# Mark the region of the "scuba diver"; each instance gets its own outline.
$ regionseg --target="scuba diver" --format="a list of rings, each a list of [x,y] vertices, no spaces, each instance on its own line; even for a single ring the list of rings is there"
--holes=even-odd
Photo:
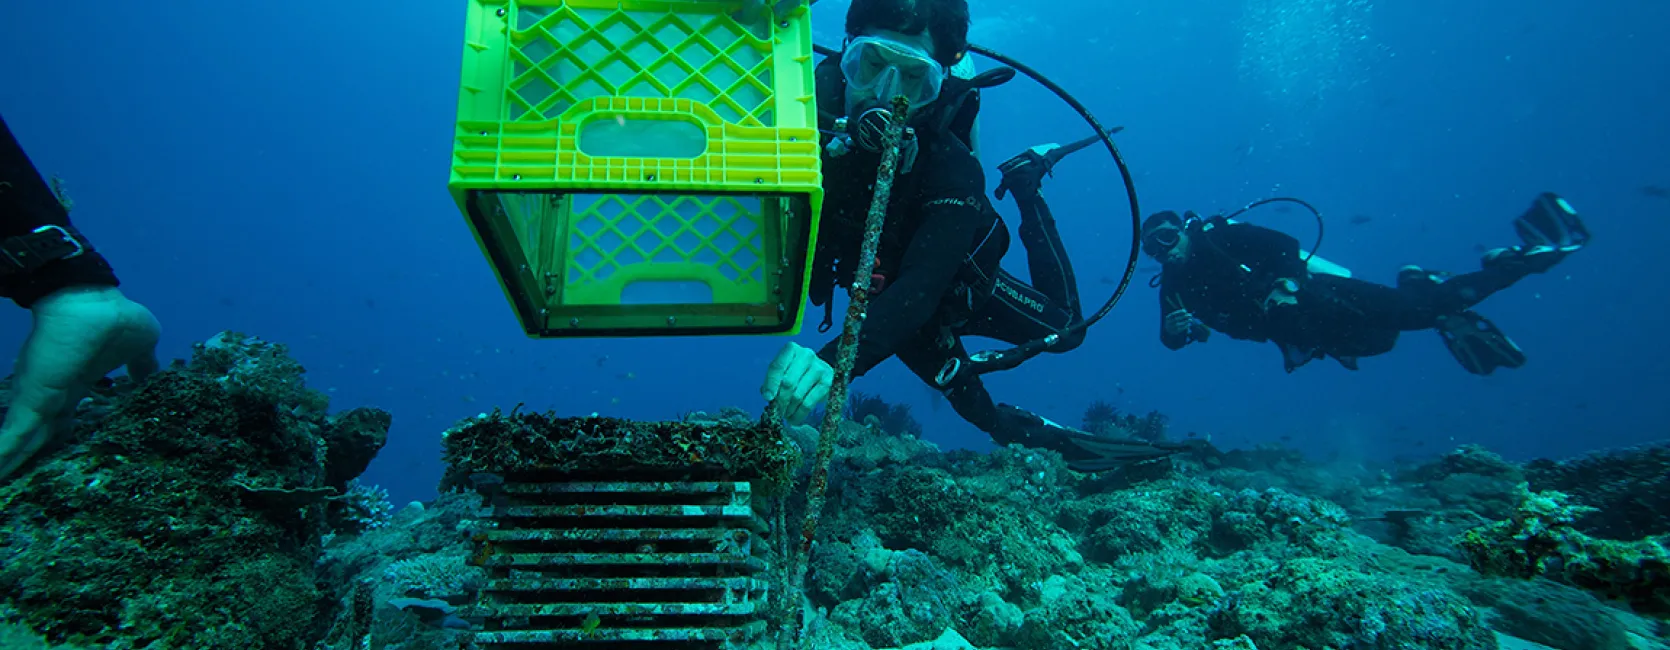
[[[1149,216],[1142,228],[1143,251],[1160,262],[1161,342],[1174,351],[1194,342],[1205,342],[1214,329],[1238,340],[1273,341],[1280,348],[1287,373],[1313,360],[1331,356],[1348,369],[1357,370],[1357,359],[1391,351],[1401,331],[1435,329],[1456,360],[1470,373],[1486,376],[1499,367],[1518,368],[1528,360],[1519,347],[1491,322],[1470,308],[1531,274],[1544,273],[1589,242],[1590,236],[1582,220],[1566,201],[1551,193],[1544,193],[1513,223],[1523,245],[1492,249],[1483,256],[1480,270],[1458,276],[1407,265],[1399,271],[1395,288],[1351,278],[1349,270],[1302,252],[1297,239],[1275,230],[1219,216],[1202,219],[1190,211],[1181,217],[1169,210]]]
[[[900,162],[877,255],[867,317],[861,330],[853,372],[855,379],[894,355],[921,379],[942,391],[960,416],[989,434],[999,445],[1015,444],[1057,450],[1075,470],[1096,471],[1177,451],[1144,441],[1103,438],[1058,425],[1022,409],[994,402],[976,372],[959,372],[970,357],[960,337],[973,334],[1018,344],[1058,334],[1049,351],[1063,352],[1079,346],[1084,330],[1068,328],[1083,319],[1073,270],[1049,209],[1038,189],[1057,161],[1080,145],[1035,147],[1002,163],[998,199],[1012,193],[1020,207],[1019,237],[1028,254],[1030,284],[999,268],[1011,242],[1008,227],[985,195],[986,178],[974,150],[974,119],[979,107],[979,89],[1008,81],[1014,70],[959,76],[950,70],[967,63],[969,18],[967,0],[853,0],[847,15],[845,48],[816,67],[825,193],[810,293],[812,302],[827,309],[821,332],[830,327],[833,289],[852,285],[881,156],[879,133],[890,117],[890,99],[901,95],[909,101],[909,133],[901,144]],[[828,396],[839,338],[815,351],[788,343],[769,367],[761,393],[790,423],[799,421]]]
[[[155,352],[161,328],[150,310],[122,294],[113,267],[69,220],[69,203],[43,178],[7,124],[0,117],[0,295],[32,313],[32,327],[16,357],[8,407],[0,424],[0,480],[9,479],[41,451],[73,434],[75,409],[97,381],[125,365],[129,376],[137,383],[159,369]]]

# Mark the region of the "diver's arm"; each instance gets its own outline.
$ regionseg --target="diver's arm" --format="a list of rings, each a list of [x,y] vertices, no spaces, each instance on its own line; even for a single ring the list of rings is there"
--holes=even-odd
[[[1160,292],[1159,329],[1161,342],[1167,348],[1174,351],[1179,350],[1188,345],[1192,341],[1187,332],[1177,332],[1167,325],[1172,313],[1180,309],[1186,309],[1183,305],[1180,293],[1175,290],[1173,283],[1176,274],[1162,270],[1162,282]]]

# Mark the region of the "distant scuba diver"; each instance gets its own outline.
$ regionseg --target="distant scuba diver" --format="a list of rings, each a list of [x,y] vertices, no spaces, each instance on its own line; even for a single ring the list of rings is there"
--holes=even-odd
[[[819,63],[815,73],[824,151],[824,201],[810,293],[814,304],[827,306],[822,332],[832,323],[828,309],[835,287],[852,283],[880,159],[877,118],[897,95],[909,99],[911,138],[906,138],[877,256],[871,300],[858,343],[853,375],[860,376],[895,355],[918,377],[941,390],[960,416],[992,436],[995,442],[1054,449],[1079,471],[1106,470],[1125,462],[1167,455],[1177,450],[1145,441],[1104,438],[1064,427],[1019,408],[995,403],[976,372],[961,372],[970,358],[960,338],[965,335],[985,336],[1016,344],[1048,339],[1050,352],[1075,349],[1083,339],[1083,319],[1072,266],[1039,189],[1042,179],[1065,154],[1089,143],[1038,146],[1004,162],[998,197],[1013,193],[1022,213],[1019,236],[1028,253],[1030,284],[999,268],[1011,240],[1008,228],[989,200],[974,135],[980,88],[998,85],[1014,75],[1014,69],[959,75],[953,71],[967,64],[969,14],[966,0],[854,0],[847,15],[845,48]],[[815,351],[790,342],[768,368],[761,394],[792,422],[803,418],[828,395],[839,338]]]
[[[1563,198],[1545,192],[1513,223],[1523,245],[1487,250],[1478,271],[1456,276],[1408,265],[1399,271],[1396,288],[1352,278],[1348,269],[1302,254],[1298,240],[1280,231],[1220,217],[1200,218],[1190,211],[1181,217],[1170,210],[1152,215],[1143,223],[1143,252],[1160,261],[1161,342],[1172,351],[1206,339],[1214,329],[1238,340],[1271,341],[1279,346],[1288,373],[1316,358],[1332,357],[1348,369],[1357,370],[1357,359],[1391,351],[1401,331],[1435,329],[1456,360],[1470,373],[1486,376],[1499,367],[1518,368],[1528,360],[1519,347],[1491,322],[1470,308],[1531,274],[1545,272],[1588,243],[1590,235],[1581,218]]]

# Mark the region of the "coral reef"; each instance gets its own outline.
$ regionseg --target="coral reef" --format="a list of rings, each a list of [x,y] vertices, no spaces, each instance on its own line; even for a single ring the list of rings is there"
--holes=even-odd
[[[1531,492],[1525,483],[1516,488],[1518,503],[1506,519],[1469,530],[1459,542],[1474,568],[1484,574],[1521,578],[1544,577],[1629,603],[1641,612],[1670,617],[1670,555],[1665,545],[1670,538],[1656,537],[1630,542],[1599,539],[1576,530],[1577,520],[1594,509],[1568,503],[1569,496],[1556,492]]]
[[[309,649],[336,614],[335,594],[315,583],[314,564],[331,529],[327,513],[386,440],[389,414],[366,408],[328,417],[324,395],[304,388],[301,366],[288,357],[284,347],[234,333],[224,333],[196,347],[190,363],[178,362],[140,385],[107,381],[82,409],[73,441],[39,458],[26,472],[1,487],[0,585],[15,622],[26,624],[48,641],[114,648],[234,648]]]
[[[901,403],[889,403],[881,396],[853,390],[849,398],[845,415],[848,420],[869,426],[877,427],[884,431],[897,435],[920,437],[923,431],[922,426],[913,416],[909,405]]]
[[[1603,603],[1579,589],[1555,584],[1546,580],[1485,579],[1460,581],[1455,584],[1457,590],[1475,603],[1491,606],[1486,618],[1492,628],[1519,638],[1557,648],[1580,648],[1594,650],[1625,650],[1642,647],[1632,641],[1633,627],[1651,626]]]
[[[1311,557],[1284,562],[1244,583],[1213,612],[1212,629],[1224,637],[1244,635],[1262,648],[1286,648],[1290,647],[1479,649],[1496,648],[1495,637],[1468,601],[1437,584],[1416,582],[1402,577],[1364,573],[1350,563]]]
[[[324,639],[324,647],[333,650],[359,650],[368,645],[373,649],[436,650],[456,648],[468,633],[463,621],[452,615],[456,606],[473,600],[485,581],[485,571],[468,561],[474,550],[469,538],[483,527],[473,518],[483,504],[479,496],[461,492],[447,492],[430,504],[412,503],[395,512],[386,525],[355,535],[341,535],[330,540],[317,564],[320,581],[328,584],[353,586],[369,608],[357,630],[344,616]]]
[[[1133,414],[1123,413],[1110,403],[1098,400],[1092,403],[1086,410],[1083,416],[1083,427],[1089,432],[1110,437],[1133,438],[1155,442],[1166,440],[1170,419],[1156,411],[1150,411],[1147,415],[1139,417]]]
[[[1527,464],[1523,475],[1534,489],[1558,491],[1569,495],[1577,502],[1595,509],[1578,517],[1574,524],[1578,530],[1593,536],[1617,540],[1636,540],[1651,536],[1670,534],[1670,442],[1625,449],[1606,451],[1564,461],[1537,460]]]
[[[1054,454],[1011,447],[986,455],[938,452],[925,443],[902,449],[896,438],[856,426],[843,432],[825,522],[834,522],[814,553],[807,598],[822,616],[814,627],[829,647],[934,647],[947,628],[977,648],[1121,648],[1148,650],[1211,648],[1306,649],[1335,648],[1496,648],[1498,631],[1561,648],[1657,648],[1664,634],[1655,624],[1560,583],[1491,578],[1450,560],[1466,556],[1453,535],[1483,520],[1475,511],[1504,513],[1515,504],[1508,481],[1524,479],[1525,470],[1479,448],[1462,448],[1428,465],[1397,473],[1355,466],[1323,466],[1278,449],[1198,454],[1155,476],[1117,481],[1069,472]],[[1420,525],[1450,531],[1443,556],[1411,554],[1360,532],[1403,527],[1427,543]],[[1367,513],[1355,517],[1343,504]]]
[[[1218,453],[1207,444],[1172,460],[1100,475],[1074,473],[1053,453],[1010,446],[988,454],[942,450],[916,436],[908,411],[869,396],[854,396],[854,419],[840,427],[818,534],[810,548],[803,633],[817,649],[1240,650],[1493,649],[1499,632],[1561,650],[1663,650],[1667,626],[1644,616],[1670,614],[1663,533],[1662,446],[1559,462],[1511,463],[1480,447],[1465,447],[1412,467],[1313,462],[1278,446]],[[799,521],[789,496],[803,490],[816,430],[770,425],[737,408],[660,423],[496,410],[463,420],[443,433],[443,455],[451,466],[438,500],[395,508],[386,492],[356,480],[386,439],[390,414],[370,408],[329,414],[325,398],[302,383],[302,368],[279,346],[227,332],[141,385],[108,381],[80,410],[77,434],[1,488],[0,647],[50,650],[212,648],[435,650],[469,647],[471,610],[487,580],[477,541],[492,534],[477,487],[517,477],[630,475],[657,481],[720,474],[754,482],[784,507],[775,523]],[[1164,437],[1164,416],[1132,417],[1105,405],[1087,413],[1087,429],[1153,438]],[[788,545],[746,551],[778,567]]]

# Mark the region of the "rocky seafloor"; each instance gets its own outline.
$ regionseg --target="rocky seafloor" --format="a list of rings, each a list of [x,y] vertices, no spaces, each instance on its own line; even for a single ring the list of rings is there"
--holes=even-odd
[[[837,440],[804,588],[784,610],[803,617],[802,646],[835,650],[1001,648],[1033,650],[1255,648],[1260,650],[1475,649],[1546,646],[1562,650],[1670,649],[1670,587],[1663,537],[1670,532],[1670,444],[1614,451],[1576,459],[1515,464],[1473,446],[1402,467],[1318,463],[1277,447],[1222,453],[1202,444],[1196,452],[1099,475],[1073,473],[1052,453],[1013,447],[987,454],[939,449],[923,440],[908,411],[869,396],[856,402]],[[450,649],[472,647],[472,622],[462,614],[488,581],[479,547],[481,495],[450,471],[438,500],[394,508],[381,491],[356,480],[385,441],[392,416],[370,407],[333,413],[281,346],[226,332],[141,385],[110,381],[82,405],[76,435],[0,487],[0,648]],[[546,430],[553,416],[512,411],[467,419],[446,432],[448,460],[499,458],[509,449],[482,445],[492,435],[514,435],[560,454],[606,443],[612,454],[670,453],[656,462],[755,467],[758,480],[779,483],[782,504],[796,503],[815,462],[816,431],[789,428],[784,446],[705,444],[702,431],[728,423],[743,431],[755,418],[733,410],[648,429],[630,446],[597,431],[624,421],[586,419],[590,439],[560,439]],[[1165,420],[1092,409],[1085,426],[1111,433],[1162,438]]]

